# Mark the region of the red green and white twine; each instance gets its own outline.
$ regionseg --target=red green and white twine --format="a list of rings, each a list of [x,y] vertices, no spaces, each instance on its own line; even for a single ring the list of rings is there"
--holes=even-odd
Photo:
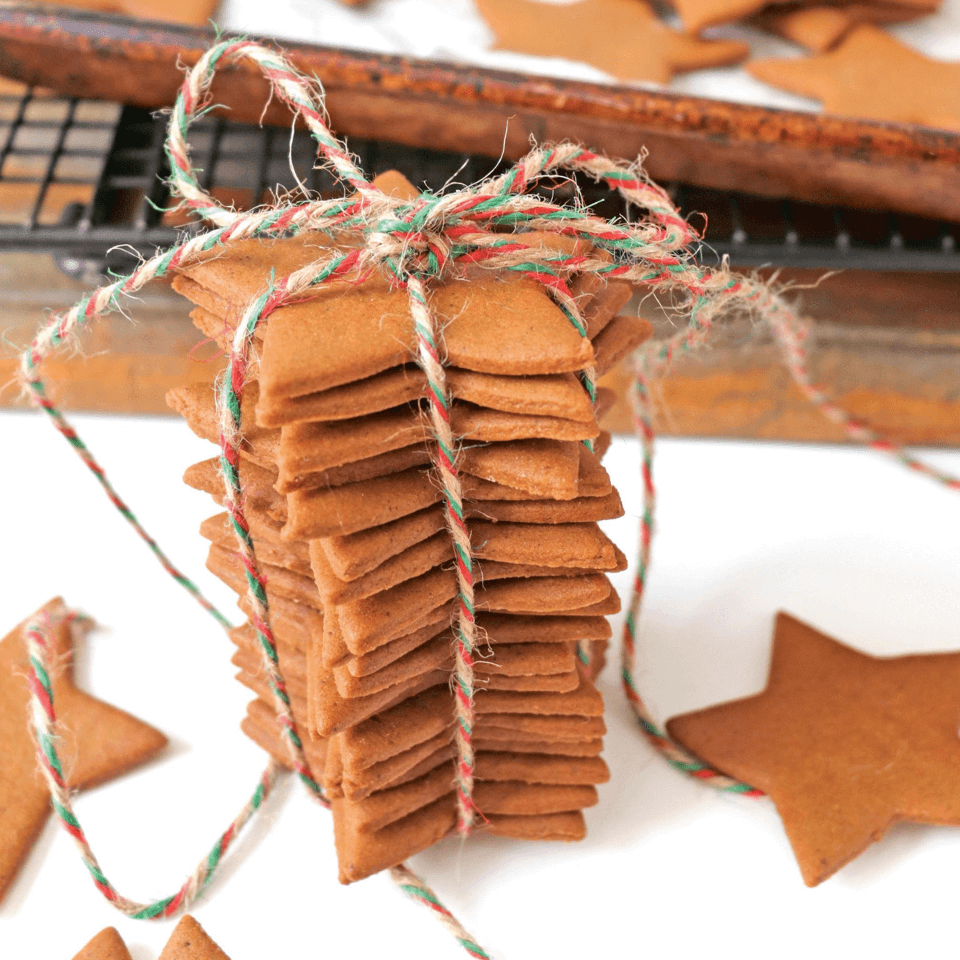
[[[187,74],[171,116],[167,144],[172,184],[184,207],[213,227],[147,260],[127,276],[102,287],[47,323],[21,358],[21,378],[27,392],[93,472],[111,500],[163,566],[225,628],[228,622],[166,557],[113,488],[93,456],[48,397],[38,370],[43,360],[74,339],[89,321],[114,311],[147,284],[237,239],[319,232],[342,246],[286,277],[273,278],[242,314],[221,388],[220,417],[221,464],[227,509],[245,571],[253,618],[287,753],[313,798],[326,802],[303,752],[276,653],[265,586],[243,510],[243,496],[237,468],[241,439],[240,410],[253,331],[281,305],[327,283],[347,278],[357,283],[379,273],[407,292],[416,333],[417,360],[427,376],[429,417],[435,441],[434,462],[441,483],[457,566],[459,599],[453,680],[456,709],[456,781],[460,830],[466,833],[478,814],[473,803],[473,658],[476,642],[472,548],[463,516],[456,438],[452,434],[441,339],[428,294],[429,282],[456,277],[469,267],[509,272],[540,282],[583,337],[587,331],[566,280],[574,271],[627,280],[639,288],[682,297],[688,324],[668,340],[642,352],[637,366],[637,423],[642,443],[644,499],[639,565],[623,641],[622,682],[644,733],[675,766],[722,789],[760,795],[701,763],[664,735],[643,705],[633,675],[636,628],[649,562],[653,523],[652,426],[646,378],[664,374],[676,355],[705,345],[713,329],[730,316],[747,314],[769,325],[789,370],[807,397],[854,439],[894,456],[910,467],[958,489],[960,482],[919,462],[847,416],[810,379],[806,368],[805,327],[788,304],[768,284],[697,263],[698,236],[661,189],[648,181],[639,164],[619,163],[567,142],[535,148],[502,175],[443,195],[425,193],[410,201],[390,197],[375,188],[325,123],[322,92],[275,51],[243,39],[214,45]],[[210,84],[220,63],[246,58],[260,66],[276,94],[303,118],[318,144],[318,157],[351,191],[343,197],[266,205],[243,213],[220,206],[199,186],[189,156],[187,130],[208,106]],[[201,874],[195,873],[177,894],[146,908],[121,898],[103,877],[69,804],[55,750],[55,722],[42,623],[30,633],[34,665],[33,702],[41,760],[60,820],[75,838],[100,890],[122,909],[129,903],[137,916],[166,916],[201,891],[232,839],[265,795],[276,771],[271,763],[249,802],[216,844]],[[641,214],[635,222],[611,222],[526,192],[557,173],[584,174],[616,191]],[[434,911],[473,956],[487,957],[420,879],[401,866],[393,874],[407,893]],[[570,251],[528,246],[513,236],[520,231],[553,234],[575,241]],[[592,398],[595,394],[595,371],[587,370],[583,381]]]
[[[417,341],[418,361],[427,376],[430,418],[435,441],[435,463],[442,486],[458,575],[459,600],[455,645],[455,667],[452,680],[455,700],[456,777],[458,808],[458,827],[461,833],[468,833],[477,813],[472,797],[474,760],[472,737],[474,718],[473,656],[477,641],[474,602],[473,554],[463,509],[463,496],[457,465],[457,443],[450,424],[450,399],[439,351],[436,321],[428,306],[426,290],[420,278],[409,277],[401,283],[407,288]],[[256,329],[281,305],[308,288],[344,275],[353,268],[356,258],[354,252],[338,255],[321,271],[306,269],[272,283],[245,311],[238,324],[228,367],[221,386],[220,419],[221,470],[226,494],[224,502],[239,545],[239,555],[244,567],[253,622],[260,644],[269,682],[278,706],[278,718],[290,758],[300,778],[322,800],[322,790],[312,776],[296,728],[279,665],[270,624],[266,587],[258,566],[253,542],[243,511],[238,465],[241,440],[241,405],[249,351]]]
[[[452,680],[455,705],[456,780],[459,833],[468,835],[477,813],[473,793],[475,756],[472,742],[474,721],[474,671],[473,660],[477,637],[474,596],[473,555],[470,537],[464,514],[462,486],[456,462],[458,452],[450,421],[451,402],[438,346],[437,325],[427,300],[427,295],[422,279],[411,276],[406,283],[417,339],[418,362],[427,377],[429,413],[436,446],[435,463],[443,489],[447,525],[453,545],[458,581],[458,607],[454,646],[455,666]]]
[[[641,698],[633,673],[636,655],[635,647],[638,621],[650,564],[656,497],[653,472],[654,429],[647,377],[642,356],[636,358],[636,376],[633,384],[636,433],[640,441],[641,463],[642,507],[637,565],[631,597],[625,620],[621,646],[621,678],[625,695],[637,718],[641,730],[653,746],[677,769],[722,790],[754,797],[764,796],[760,790],[738,781],[709,766],[671,738],[659,727]]]
[[[460,923],[440,901],[424,880],[407,868],[403,863],[391,869],[391,877],[408,897],[433,911],[437,918],[470,956],[483,960],[490,960],[489,955],[466,932]]]
[[[265,292],[252,305],[237,327],[230,365],[222,381],[220,403],[220,471],[225,493],[224,503],[238,546],[238,555],[243,566],[248,589],[247,595],[252,611],[251,619],[260,645],[261,657],[273,698],[282,741],[295,772],[314,798],[325,806],[329,806],[322,789],[310,769],[291,709],[291,703],[280,668],[277,650],[271,627],[265,582],[256,557],[253,541],[243,510],[243,496],[239,473],[240,446],[242,442],[241,421],[241,400],[247,369],[247,353],[257,322],[270,297]]]

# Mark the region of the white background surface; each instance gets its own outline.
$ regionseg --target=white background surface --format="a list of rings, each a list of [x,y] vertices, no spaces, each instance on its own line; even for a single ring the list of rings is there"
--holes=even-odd
[[[447,841],[411,861],[497,960],[631,956],[658,958],[715,957],[932,957],[953,955],[960,829],[902,826],[819,889],[804,888],[775,813],[767,802],[721,796],[673,771],[649,749],[631,718],[611,664],[604,674],[611,779],[588,814],[588,839],[577,845],[536,845],[490,838]],[[775,444],[663,441],[656,466],[662,496],[654,568],[641,626],[639,682],[657,718],[757,691],[764,683],[773,615],[781,607],[858,648],[879,654],[960,648],[960,593],[957,588],[960,497],[865,451]],[[173,741],[167,753],[143,771],[81,796],[77,808],[107,874],[125,894],[143,899],[171,894],[253,787],[263,756],[236,728],[249,695],[232,678],[229,641],[156,566],[64,442],[39,416],[3,414],[0,435],[15,465],[0,475],[5,512],[2,616],[5,630],[57,592],[102,622],[78,657],[85,688],[161,727]],[[460,950],[426,910],[407,901],[383,875],[346,888],[337,884],[329,818],[287,777],[194,914],[234,960],[329,957],[453,958]],[[151,531],[225,609],[234,612],[229,592],[203,569],[205,542],[195,533],[210,501],[179,483],[184,466],[213,452],[178,420],[84,417],[76,423]],[[0,911],[0,956],[67,960],[101,927],[115,923],[131,945],[135,960],[154,960],[174,924],[127,921],[96,894],[67,836],[51,821]],[[618,441],[607,458],[628,513],[608,529],[632,555],[639,509],[638,456],[633,441]],[[960,454],[935,454],[940,465],[960,472]]]

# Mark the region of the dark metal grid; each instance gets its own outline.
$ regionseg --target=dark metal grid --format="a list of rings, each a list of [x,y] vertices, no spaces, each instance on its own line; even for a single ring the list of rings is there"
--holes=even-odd
[[[115,269],[129,265],[129,253],[107,250],[122,244],[145,253],[174,242],[189,226],[164,212],[170,201],[165,184],[164,119],[135,108],[124,107],[112,128],[109,149],[70,146],[71,131],[87,128],[103,131],[104,122],[78,120],[79,101],[68,101],[64,116],[56,120],[30,119],[32,96],[0,98],[0,156],[0,184],[25,182],[40,190],[26,223],[0,224],[0,249],[49,250],[74,257],[99,259]],[[674,199],[686,214],[702,213],[707,223],[704,259],[728,255],[736,265],[841,269],[960,271],[955,225],[879,211],[862,211],[676,185],[672,186]],[[289,131],[235,124],[221,118],[196,122],[190,136],[193,162],[201,170],[200,183],[220,200],[246,207],[269,200],[277,191],[328,193],[336,186],[327,170],[314,168],[315,146],[306,131],[297,131],[291,140]],[[449,182],[468,183],[503,168],[496,160],[354,138],[349,145],[372,174],[395,168],[417,184],[439,189]],[[52,184],[89,184],[93,198],[81,209],[70,209],[57,225],[40,224],[39,217]],[[585,201],[601,215],[623,214],[622,205],[604,189],[586,181],[577,183]],[[43,172],[31,177],[5,176],[5,166],[11,157],[38,159]],[[67,158],[91,160],[98,169],[93,177],[61,175],[57,167]],[[53,142],[42,148],[18,147],[17,138],[27,129],[52,130]],[[554,192],[557,197],[572,196],[572,185],[559,186]]]
[[[114,133],[119,107],[48,97],[35,97],[27,93],[21,96],[0,96],[0,230],[6,235],[46,235],[49,229],[76,221],[80,209],[92,201]]]
[[[73,99],[68,102],[67,112],[63,123],[59,126],[53,146],[49,153],[38,191],[30,214],[29,223],[32,229],[36,229],[43,206],[54,177],[60,159],[64,152],[67,134],[74,119],[77,104],[77,100]]]

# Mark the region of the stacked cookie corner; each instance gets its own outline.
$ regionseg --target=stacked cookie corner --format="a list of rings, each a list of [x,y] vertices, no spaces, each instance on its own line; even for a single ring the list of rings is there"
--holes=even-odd
[[[240,474],[246,513],[267,591],[279,660],[308,760],[332,805],[341,881],[352,882],[400,862],[450,833],[456,824],[454,706],[451,683],[458,586],[439,482],[434,473],[424,374],[415,364],[414,330],[405,292],[377,278],[323,285],[312,298],[278,308],[257,334],[255,375],[243,392]],[[479,829],[514,838],[574,840],[585,835],[583,809],[597,802],[596,786],[609,775],[602,759],[603,704],[594,683],[611,632],[606,617],[620,608],[607,574],[624,569],[627,560],[597,525],[624,512],[600,459],[608,440],[597,423],[610,397],[602,391],[593,405],[578,375],[591,366],[601,374],[648,336],[646,323],[619,312],[630,297],[630,287],[583,274],[567,277],[587,324],[587,337],[577,332],[538,282],[478,270],[431,286],[430,306],[442,325],[443,352],[475,571],[479,646],[475,668],[475,788]],[[269,242],[243,241],[179,273],[173,285],[196,305],[191,315],[198,328],[227,348],[241,310],[262,290],[272,270],[281,277],[332,251],[329,240],[311,235]],[[287,763],[254,629],[249,622],[231,632],[239,678],[256,696],[242,725],[248,736]],[[246,582],[225,513],[205,520],[200,533],[210,541],[208,568],[235,590],[247,616]],[[167,399],[198,435],[215,442],[218,435],[215,392],[205,384],[173,390]],[[187,469],[185,482],[221,501],[222,488],[215,457]],[[567,241],[531,234],[513,238],[533,246]]]

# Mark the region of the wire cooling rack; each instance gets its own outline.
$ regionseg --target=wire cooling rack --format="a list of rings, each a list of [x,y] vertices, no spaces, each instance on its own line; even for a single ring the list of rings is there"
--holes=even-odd
[[[189,225],[169,214],[164,150],[165,118],[135,108],[100,102],[60,99],[30,92],[0,94],[0,250],[51,251],[68,271],[82,264],[102,270],[129,268],[133,251],[149,255],[156,247],[171,244]],[[863,211],[676,185],[670,186],[676,201],[685,214],[702,214],[707,222],[705,258],[729,255],[734,265],[869,270],[960,271],[959,225],[879,211]],[[271,200],[278,191],[307,190],[323,194],[336,187],[325,170],[313,168],[315,150],[307,132],[255,127],[213,118],[196,123],[189,133],[195,162],[202,171],[201,184],[219,200],[244,208]],[[439,189],[448,182],[469,183],[500,168],[496,159],[352,138],[350,145],[367,171],[399,170],[417,185]],[[618,200],[586,180],[578,185],[585,201],[603,215],[623,213]],[[572,194],[572,184],[559,184],[554,192]]]

